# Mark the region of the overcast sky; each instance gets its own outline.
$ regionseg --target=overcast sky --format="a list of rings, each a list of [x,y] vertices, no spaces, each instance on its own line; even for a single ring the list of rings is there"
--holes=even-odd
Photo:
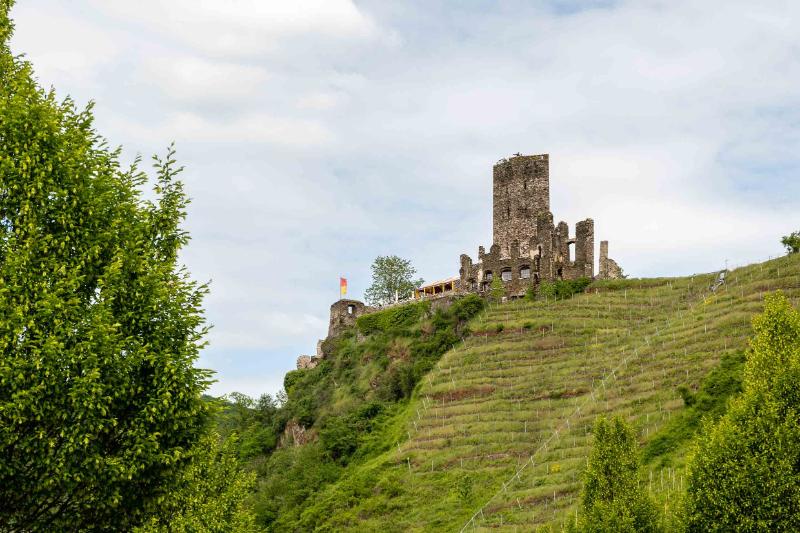
[[[515,152],[550,154],[551,204],[557,222],[594,218],[597,240],[610,240],[610,253],[631,276],[682,275],[765,259],[782,253],[778,238],[800,227],[800,1],[667,1],[439,2],[319,0],[143,0],[23,1],[12,10],[17,26],[12,48],[31,59],[40,82],[83,105],[93,99],[98,130],[129,157],[159,153],[175,140],[192,204],[186,226],[194,237],[182,258],[198,280],[212,280],[206,315],[214,326],[200,364],[218,372],[212,392],[275,393],[300,353],[313,353],[316,340],[326,335],[329,304],[338,297],[338,276],[348,277],[351,297],[360,298],[370,281],[369,265],[376,255],[396,254],[410,259],[426,281],[457,274],[461,252],[476,258],[478,245],[491,245],[491,172],[494,162]]]

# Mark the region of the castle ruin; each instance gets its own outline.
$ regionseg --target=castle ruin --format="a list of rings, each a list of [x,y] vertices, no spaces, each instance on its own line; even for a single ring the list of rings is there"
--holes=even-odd
[[[523,156],[517,155],[500,161],[493,167],[493,242],[488,253],[480,245],[476,263],[466,254],[460,255],[460,267],[458,276],[422,285],[416,290],[414,297],[435,299],[469,293],[488,294],[495,276],[501,280],[506,298],[512,299],[524,296],[527,290],[544,281],[570,280],[582,278],[611,279],[622,277],[622,270],[616,262],[608,257],[608,241],[600,241],[598,276],[594,275],[594,222],[590,217],[576,223],[574,236],[570,236],[570,229],[566,222],[555,223],[550,207],[549,154]],[[328,337],[335,337],[346,328],[355,325],[356,317],[379,310],[356,300],[342,299],[331,305]],[[314,368],[324,356],[319,342],[316,356],[299,356],[297,364],[298,368]]]
[[[487,254],[483,246],[479,247],[477,264],[466,254],[461,255],[457,292],[487,293],[496,275],[501,279],[507,298],[522,297],[528,288],[544,280],[551,281],[594,277],[594,223],[591,217],[576,223],[574,236],[570,236],[568,223],[561,221],[556,226],[550,206],[549,171],[549,154],[524,156],[520,155],[499,161],[493,168],[493,242]],[[602,241],[601,248],[599,278],[620,277],[621,270],[614,260],[608,258],[608,241]]]

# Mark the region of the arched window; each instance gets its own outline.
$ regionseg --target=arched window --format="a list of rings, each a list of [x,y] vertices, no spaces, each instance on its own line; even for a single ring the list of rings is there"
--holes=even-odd
[[[531,275],[531,270],[529,266],[525,265],[520,267],[520,278],[523,279],[529,279]]]
[[[503,282],[508,282],[512,280],[512,271],[510,268],[506,268],[501,271],[501,278]]]
[[[473,290],[473,291],[478,289],[478,286],[476,280],[472,278],[470,278],[467,283],[471,290]]]
[[[492,271],[485,271],[484,275],[484,279],[489,282],[491,282],[493,279],[493,275]]]
[[[562,267],[559,267],[557,271],[557,276],[559,280],[563,280],[563,271]]]

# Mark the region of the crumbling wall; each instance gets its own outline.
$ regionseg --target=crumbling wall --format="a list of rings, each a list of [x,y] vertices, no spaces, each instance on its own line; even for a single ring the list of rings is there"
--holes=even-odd
[[[621,267],[612,259],[608,258],[608,241],[600,241],[600,247],[599,264],[598,279],[618,279],[623,277],[623,272]]]
[[[336,336],[348,327],[354,326],[357,318],[366,313],[373,311],[374,309],[357,300],[345,299],[340,300],[331,304],[330,313],[328,337]]]
[[[583,277],[594,278],[594,221],[590,218],[581,221],[576,224],[575,251],[576,258],[575,261],[578,272],[576,277]]]

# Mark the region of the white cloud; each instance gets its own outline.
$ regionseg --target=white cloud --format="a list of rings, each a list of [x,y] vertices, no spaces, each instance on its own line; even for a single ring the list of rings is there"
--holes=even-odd
[[[322,111],[334,108],[341,102],[341,96],[333,93],[313,93],[300,97],[297,101],[297,108],[303,110],[313,110]]]
[[[319,121],[311,119],[272,116],[265,113],[259,112],[227,120],[223,118],[206,116],[193,112],[176,112],[159,121],[155,120],[149,123],[118,116],[113,122],[115,129],[129,138],[141,140],[156,139],[172,139],[179,143],[203,142],[232,143],[267,143],[290,148],[312,147],[328,143],[333,140],[333,135],[327,127]]]
[[[196,103],[215,102],[230,103],[238,99],[249,98],[271,89],[268,85],[269,77],[265,69],[256,66],[212,61],[193,56],[161,56],[145,58],[137,77],[143,82],[155,84],[170,97],[175,100]]]
[[[35,71],[41,83],[46,86],[56,84],[63,89],[65,84],[69,87],[80,86],[94,89],[103,83],[99,78],[100,70],[119,60],[121,52],[117,35],[111,30],[97,25],[62,5],[52,5],[47,7],[47,14],[43,13],[43,8],[28,2],[18,2],[11,15],[17,20],[32,21],[17,25],[12,40],[13,49],[24,52],[34,65]]]
[[[93,2],[97,8],[128,21],[135,21],[171,39],[176,39],[211,54],[241,56],[275,52],[283,39],[309,35],[320,37],[349,40],[371,39],[379,34],[373,21],[362,13],[351,0],[306,0],[280,1],[247,0],[229,1],[197,0],[173,0],[169,2],[146,0],[133,3],[123,0],[104,0]]]

